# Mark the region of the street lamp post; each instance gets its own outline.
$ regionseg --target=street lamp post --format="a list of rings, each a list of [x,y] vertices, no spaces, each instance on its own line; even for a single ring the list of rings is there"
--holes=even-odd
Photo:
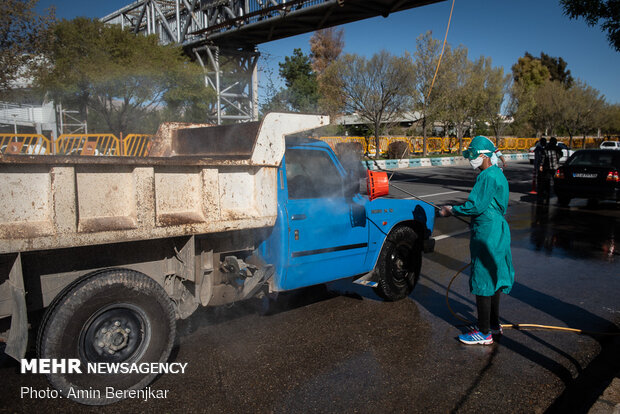
[[[12,115],[14,119],[14,133],[17,134],[17,127],[16,120],[17,114],[12,114]]]

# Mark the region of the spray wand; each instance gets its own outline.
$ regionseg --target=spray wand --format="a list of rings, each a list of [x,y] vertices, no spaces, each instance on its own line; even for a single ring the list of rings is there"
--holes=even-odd
[[[407,191],[402,188],[390,183],[391,186],[404,193],[413,197],[418,200],[423,202],[433,207],[439,211],[441,208],[435,204],[425,200],[418,196],[408,191]],[[454,215],[452,216],[454,217],[470,226],[470,222],[466,220],[461,217]]]

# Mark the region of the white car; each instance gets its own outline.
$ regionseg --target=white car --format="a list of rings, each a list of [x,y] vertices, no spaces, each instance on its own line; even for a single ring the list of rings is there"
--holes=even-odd
[[[560,163],[564,163],[575,151],[572,150],[567,147],[564,143],[558,141],[557,145],[562,151],[562,156],[559,160]],[[528,153],[528,157],[530,164],[534,164],[535,155],[534,152],[536,147],[534,146],[530,148]]]
[[[618,141],[605,141],[601,143],[600,148],[601,149],[611,149],[620,150],[620,142]]]

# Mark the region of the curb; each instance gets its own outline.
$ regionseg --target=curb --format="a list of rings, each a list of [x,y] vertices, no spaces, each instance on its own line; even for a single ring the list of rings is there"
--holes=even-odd
[[[367,169],[372,170],[394,170],[398,169],[411,168],[435,166],[462,165],[466,165],[469,162],[461,156],[455,157],[438,157],[426,158],[404,159],[372,160],[361,161],[363,166]],[[504,154],[503,156],[508,160],[528,160],[528,153],[518,153],[516,154]]]
[[[588,414],[620,414],[620,371],[612,382],[589,410]]]

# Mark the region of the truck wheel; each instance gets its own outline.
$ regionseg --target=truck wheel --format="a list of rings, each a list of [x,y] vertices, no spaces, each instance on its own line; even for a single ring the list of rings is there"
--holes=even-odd
[[[103,405],[118,401],[121,397],[106,398],[107,386],[117,390],[135,390],[144,388],[156,377],[158,373],[130,373],[122,374],[88,373],[88,363],[165,363],[169,357],[176,333],[176,320],[173,304],[162,287],[146,275],[128,269],[109,269],[96,272],[74,282],[56,297],[46,312],[38,334],[37,343],[39,358],[66,358],[79,359],[81,373],[58,373],[48,374],[49,382],[65,396],[83,404],[94,405]]]
[[[388,235],[380,253],[375,271],[377,276],[378,287],[376,288],[378,295],[387,300],[394,301],[402,299],[406,297],[411,293],[417,282],[420,274],[421,264],[422,259],[421,255],[422,251],[421,244],[415,231],[409,227],[403,226],[395,229]]]

